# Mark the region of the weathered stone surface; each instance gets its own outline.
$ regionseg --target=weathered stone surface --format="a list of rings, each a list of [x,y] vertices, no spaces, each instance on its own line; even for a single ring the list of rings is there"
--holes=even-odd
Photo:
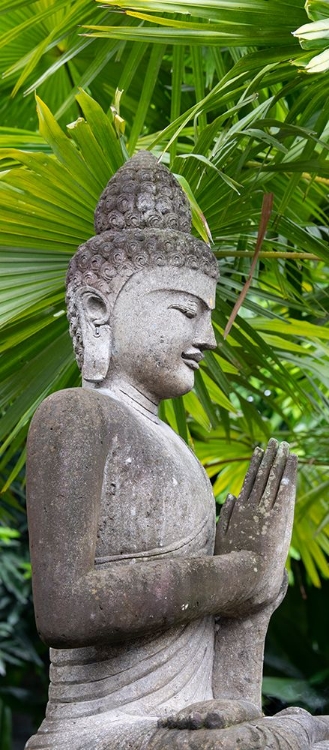
[[[260,695],[264,641],[269,618],[285,593],[284,566],[290,539],[294,503],[296,460],[286,444],[271,440],[265,454],[257,448],[239,498],[228,497],[216,532],[214,500],[210,481],[189,447],[156,415],[160,399],[183,395],[193,387],[194,375],[205,350],[216,346],[211,320],[217,274],[214,256],[206,245],[189,235],[191,213],[175,178],[149,154],[141,152],[117,173],[104,191],[95,213],[96,236],[80,247],[69,265],[67,295],[70,326],[84,387],[55,393],[43,402],[32,421],[28,442],[28,507],[36,620],[40,635],[51,648],[50,690],[46,718],[37,734],[28,741],[27,750],[69,748],[73,750],[164,750],[168,748],[214,750],[296,748],[324,750],[329,737],[328,719],[301,713],[262,719]]]
[[[191,233],[191,211],[187,200],[177,181],[167,168],[158,162],[150,152],[141,151],[120,169],[109,182],[102,194],[95,211],[95,227],[97,234],[110,230],[120,231],[126,229],[143,229],[148,228],[178,230],[182,232]]]
[[[311,750],[325,750],[326,744],[320,741],[328,737],[329,727],[329,717],[313,717],[301,708],[299,714],[283,715],[285,711],[274,717],[265,717],[220,730],[211,730],[201,729],[195,732],[183,730],[160,731],[156,733],[147,745],[148,750],[200,750],[242,750]]]

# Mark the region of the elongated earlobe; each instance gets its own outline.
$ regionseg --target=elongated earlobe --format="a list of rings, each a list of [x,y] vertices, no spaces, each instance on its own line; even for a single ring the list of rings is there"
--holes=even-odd
[[[109,308],[109,303],[105,296],[99,292],[86,287],[79,295],[78,304],[84,352],[83,358],[82,373],[83,380],[89,383],[98,383],[104,380],[108,372],[110,362],[112,347],[112,338],[109,320],[110,313]]]
[[[89,332],[84,345],[84,356],[82,370],[82,376],[85,381],[92,382],[100,382],[104,380],[108,372],[111,355],[111,333],[109,325],[104,325],[100,326],[94,326],[94,330]]]

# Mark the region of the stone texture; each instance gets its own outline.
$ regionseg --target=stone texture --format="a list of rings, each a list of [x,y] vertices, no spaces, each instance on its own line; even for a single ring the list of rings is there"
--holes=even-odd
[[[187,200],[177,181],[167,168],[158,162],[150,152],[140,151],[136,156],[120,168],[108,184],[101,196],[95,211],[95,227],[97,234],[110,230],[119,231],[132,228],[133,230],[148,228],[178,230],[182,232],[191,233],[191,211]]]
[[[215,505],[210,481],[191,450],[156,414],[160,400],[189,392],[204,351],[217,345],[211,324],[217,277],[216,262],[208,247],[190,235],[190,213],[185,197],[172,175],[149,154],[142,151],[117,172],[103,193],[95,213],[96,236],[80,247],[69,266],[67,294],[69,319],[77,360],[82,370],[83,387],[53,394],[38,408],[29,431],[27,475],[28,507],[36,621],[41,637],[51,648],[49,701],[45,721],[27,744],[27,750],[69,748],[73,750],[151,750],[182,749],[225,750],[324,749],[329,739],[328,719],[299,711],[269,719],[261,716],[260,692],[264,641],[269,619],[285,593],[284,566],[290,539],[294,505],[296,460],[285,443],[270,442],[266,452],[256,449],[240,497],[229,496],[215,529]]]

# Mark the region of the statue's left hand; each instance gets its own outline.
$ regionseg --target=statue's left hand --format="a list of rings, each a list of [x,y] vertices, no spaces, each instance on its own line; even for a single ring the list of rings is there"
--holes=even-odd
[[[289,445],[283,442],[278,446],[278,441],[271,439],[264,454],[260,449],[256,449],[238,499],[229,495],[222,509],[217,529],[215,554],[219,555],[246,550],[254,553],[257,561],[254,568],[254,579],[252,583],[252,592],[246,612],[250,613],[256,608],[266,606],[278,597],[282,583],[285,564],[288,553],[292,530],[295,497],[297,457],[289,452]],[[235,611],[231,611],[234,617],[244,614],[237,601]]]
[[[175,714],[159,720],[158,725],[172,729],[187,729],[191,730],[204,729],[222,729],[247,721],[258,718],[262,715],[260,711],[255,705],[248,701],[244,700],[222,700],[211,700],[190,705]]]

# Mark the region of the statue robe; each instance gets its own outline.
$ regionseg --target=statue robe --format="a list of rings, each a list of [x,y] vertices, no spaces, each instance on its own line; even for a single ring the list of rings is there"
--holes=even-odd
[[[149,750],[237,750],[329,750],[329,717],[312,717],[304,711],[301,715],[266,718],[222,730],[178,730],[157,728],[158,719],[178,711],[191,704],[213,699],[212,676],[214,653],[214,618],[209,616],[192,622],[117,644],[66,649],[51,649],[50,686],[46,717],[39,730],[27,743],[26,750]],[[202,467],[184,442],[164,425],[145,422],[145,418],[122,404],[112,402],[110,407],[120,426],[105,465],[94,568],[109,571],[113,565],[137,565],[142,561],[181,557],[200,557],[214,554],[215,508],[211,485]]]
[[[214,645],[214,619],[210,616],[196,621],[119,644],[69,649],[50,649],[50,686],[46,717],[38,732],[26,745],[26,750],[67,747],[71,750],[88,747],[95,749],[107,743],[111,750],[126,748],[139,750],[154,732],[158,719],[195,702],[212,699],[212,676]],[[114,565],[138,565],[139,561],[156,560],[182,556],[199,557],[213,554],[215,530],[215,505],[211,485],[202,467],[186,444],[165,425],[158,425],[116,403],[113,408],[126,413],[120,415],[125,424],[133,419],[134,448],[122,429],[113,445],[105,467],[94,568],[104,570]],[[182,460],[190,486],[180,480]],[[138,475],[138,465],[149,465],[148,474]],[[139,463],[139,452],[144,452],[143,460]],[[145,461],[145,451],[150,453],[148,462]],[[148,436],[144,436],[147,422]]]

